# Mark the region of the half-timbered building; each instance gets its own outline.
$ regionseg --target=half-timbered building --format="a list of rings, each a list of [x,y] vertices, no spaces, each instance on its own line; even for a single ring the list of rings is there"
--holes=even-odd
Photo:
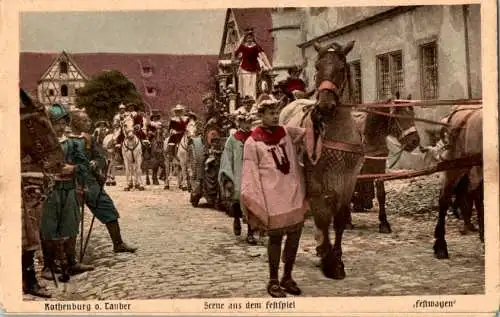
[[[217,55],[188,55],[154,54],[98,53],[79,53],[71,54],[67,52],[50,53],[21,52],[20,59],[20,85],[47,106],[57,102],[70,108],[75,106],[76,93],[79,88],[84,86],[89,79],[103,71],[118,70],[133,83],[137,90],[141,95],[148,112],[155,108],[165,114],[170,114],[170,109],[179,103],[184,105],[189,109],[199,114],[203,113],[201,100],[204,93],[214,89],[217,59]]]

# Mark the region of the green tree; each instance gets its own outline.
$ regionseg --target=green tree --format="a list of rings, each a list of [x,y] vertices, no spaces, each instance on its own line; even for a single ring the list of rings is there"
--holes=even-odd
[[[107,120],[111,122],[113,117],[118,111],[118,106],[122,103],[126,105],[130,103],[136,104],[141,111],[145,108],[141,97],[134,84],[127,79],[122,73],[116,70],[112,70],[99,73],[88,81],[84,87],[78,90],[76,100],[76,106],[79,108],[85,108],[89,116],[94,122],[98,120]]]

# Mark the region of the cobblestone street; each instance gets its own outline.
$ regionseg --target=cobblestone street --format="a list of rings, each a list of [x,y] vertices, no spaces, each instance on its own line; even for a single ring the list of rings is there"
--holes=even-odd
[[[163,186],[147,186],[145,191],[123,192],[124,177],[118,177],[118,186],[106,188],[121,213],[120,223],[124,241],[139,248],[136,254],[115,254],[105,226],[96,220],[84,262],[95,266],[96,270],[72,277],[69,284],[61,284],[57,290],[53,283],[40,279],[53,294],[56,300],[157,299],[215,297],[267,297],[266,286],[268,277],[267,256],[264,239],[257,247],[245,244],[246,229],[244,225],[241,237],[235,237],[232,232],[232,220],[225,213],[205,208],[193,208],[189,202],[189,193],[177,189],[163,190]],[[303,291],[303,296],[364,296],[462,294],[484,294],[484,252],[476,233],[463,236],[459,233],[461,221],[448,216],[447,227],[447,238],[450,260],[436,260],[433,255],[433,236],[437,210],[438,178],[433,176],[386,183],[388,217],[394,233],[385,235],[378,232],[378,214],[376,208],[367,213],[353,213],[354,230],[346,232],[343,239],[344,262],[347,276],[342,282],[325,278],[318,267],[319,260],[315,255],[314,227],[312,219],[308,219],[302,237],[293,276]],[[85,216],[85,235],[88,231],[92,214],[87,210]],[[24,296],[29,300],[41,300],[30,296]]]

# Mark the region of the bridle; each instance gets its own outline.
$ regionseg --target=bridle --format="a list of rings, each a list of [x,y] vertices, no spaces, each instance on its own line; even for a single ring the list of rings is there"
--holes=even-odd
[[[349,69],[346,62],[346,66],[344,70],[344,77],[343,81],[339,86],[330,79],[326,79],[322,80],[317,88],[317,95],[319,96],[320,92],[325,91],[331,91],[334,95],[336,104],[340,104],[340,98],[342,95],[347,82],[349,77]],[[323,54],[330,54],[332,53],[337,54],[337,50],[334,48],[330,48]],[[341,58],[345,61],[345,56]]]

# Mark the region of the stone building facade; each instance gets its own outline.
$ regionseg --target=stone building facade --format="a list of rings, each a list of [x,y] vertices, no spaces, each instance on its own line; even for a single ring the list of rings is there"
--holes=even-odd
[[[305,67],[304,76],[309,88],[313,88],[314,80],[316,51],[313,46],[314,41],[324,46],[334,42],[342,44],[355,40],[355,46],[347,57],[350,64],[354,91],[353,100],[360,103],[386,99],[397,94],[403,99],[410,95],[412,99],[482,99],[481,70],[481,17],[479,4],[465,5],[338,8],[303,8],[302,34],[304,41],[298,45],[301,49]],[[450,107],[415,107],[417,117],[439,120],[450,112]],[[397,167],[406,168],[422,165],[422,154],[417,153],[405,154]],[[430,135],[438,126],[416,122],[423,145],[428,145],[432,142]],[[396,150],[394,146],[389,142],[390,147]]]

